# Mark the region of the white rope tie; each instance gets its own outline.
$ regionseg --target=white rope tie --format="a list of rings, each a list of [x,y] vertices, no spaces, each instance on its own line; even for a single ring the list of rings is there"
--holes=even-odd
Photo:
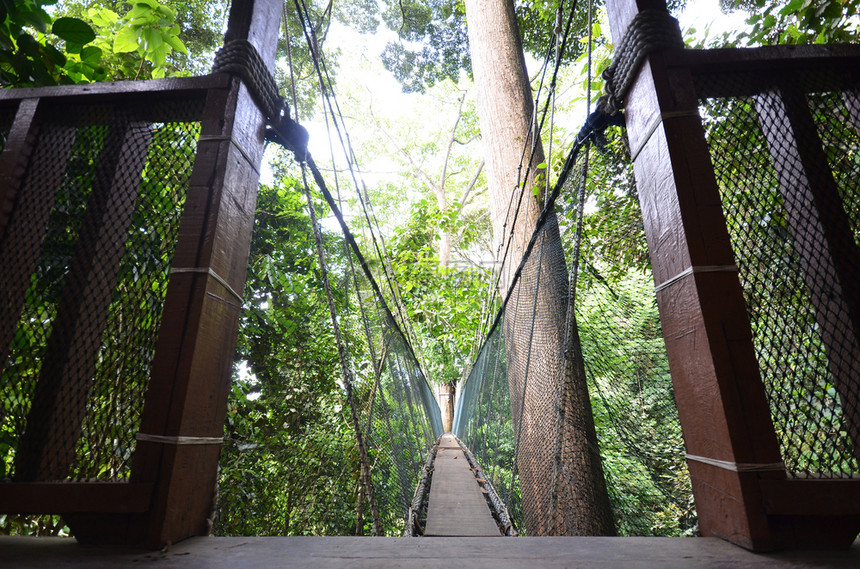
[[[767,463],[740,463],[708,458],[690,454],[685,454],[686,459],[706,464],[735,472],[760,472],[785,471],[785,466],[784,462]]]
[[[203,274],[207,274],[210,276],[220,284],[234,297],[242,304],[244,301],[243,297],[236,292],[229,284],[210,267],[201,267],[199,268],[171,268],[171,274],[196,273]]]
[[[738,268],[736,265],[717,265],[713,266],[692,266],[671,278],[656,286],[655,287],[655,294],[665,289],[686,277],[696,273],[730,272],[738,273]]]
[[[209,437],[187,436],[171,436],[155,435],[144,433],[137,433],[136,438],[137,441],[183,446],[188,445],[209,445],[220,444],[224,441],[222,437]]]

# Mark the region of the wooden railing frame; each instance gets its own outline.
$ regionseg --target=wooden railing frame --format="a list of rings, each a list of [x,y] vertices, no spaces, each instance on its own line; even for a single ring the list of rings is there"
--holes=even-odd
[[[626,99],[627,132],[634,159],[634,170],[657,290],[657,297],[676,398],[688,455],[688,462],[702,535],[718,536],[755,551],[800,546],[849,546],[860,531],[860,480],[787,480],[779,449],[756,358],[749,321],[698,106],[700,98],[756,95],[768,77],[804,68],[820,71],[828,69],[860,71],[860,46],[805,46],[709,50],[669,50],[649,55]],[[667,9],[663,0],[607,0],[613,40],[617,46],[635,15],[645,9]],[[698,88],[697,76],[743,76],[744,81],[708,81],[710,92]],[[833,89],[840,88],[840,74],[832,74]],[[851,260],[837,259],[835,266]]]
[[[211,525],[219,455],[251,237],[266,120],[239,78],[217,74],[203,77],[9,90],[0,90],[0,107],[17,106],[18,111],[0,159],[0,259],[4,259],[15,226],[9,224],[38,134],[38,114],[56,104],[102,104],[133,109],[134,120],[146,120],[146,107],[154,102],[204,98],[199,141],[180,226],[143,415],[129,480],[56,482],[46,480],[62,477],[63,464],[46,473],[43,457],[46,445],[70,446],[68,441],[34,439],[25,480],[0,484],[0,512],[62,514],[80,542],[159,546],[195,535],[206,535]],[[273,65],[282,4],[279,0],[233,0],[226,40],[247,39],[254,45],[267,65]],[[48,417],[54,414],[56,390],[75,389],[64,374],[61,383],[40,381]],[[20,309],[1,312],[3,330],[13,329]],[[0,355],[5,355],[10,339],[2,336]],[[86,278],[96,286],[111,288],[109,283]],[[80,262],[84,272],[92,259],[83,257]],[[104,180],[115,178],[111,172],[105,172]],[[100,222],[94,218],[95,238]],[[118,251],[104,253],[113,259]],[[87,376],[85,368],[75,375]]]

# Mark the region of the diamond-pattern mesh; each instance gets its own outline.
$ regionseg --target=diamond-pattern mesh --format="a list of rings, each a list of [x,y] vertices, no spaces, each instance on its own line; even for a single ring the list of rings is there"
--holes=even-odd
[[[360,314],[360,319],[355,315],[350,323],[352,341],[350,351],[356,371],[355,397],[359,412],[359,419],[368,454],[372,482],[382,530],[387,535],[402,535],[405,528],[405,519],[428,452],[442,432],[441,414],[434,395],[410,346],[379,293],[373,289],[366,275],[360,269],[361,263],[350,249],[349,253],[354,279],[343,288],[349,289],[353,312]]]
[[[0,251],[4,264],[1,350],[3,366],[0,390],[4,404],[0,418],[0,454],[6,477],[18,480],[111,479],[127,477],[151,367],[182,208],[195,155],[199,122],[186,122],[200,114],[201,100],[165,104],[165,113],[155,104],[140,105],[132,111],[110,106],[61,107],[40,113],[40,131]],[[169,116],[169,122],[158,122],[158,115]]]
[[[495,329],[486,340],[461,391],[453,431],[472,450],[507,507],[518,531],[530,535],[590,533],[590,528],[578,527],[567,513],[596,506],[588,500],[595,488],[583,488],[584,480],[575,471],[581,467],[583,450],[570,426],[594,418],[606,482],[617,531],[623,535],[680,534],[696,525],[683,445],[650,271],[634,270],[619,277],[602,276],[609,267],[596,264],[603,250],[641,251],[644,234],[631,230],[620,217],[601,225],[608,230],[582,238],[574,318],[579,341],[571,340],[572,359],[581,364],[566,366],[564,354],[568,287],[568,267],[572,267],[576,242],[576,203],[585,178],[579,174],[571,176],[559,202],[570,205],[542,226],[533,251]],[[634,188],[632,174],[621,151],[604,159],[605,179],[589,181],[589,191]],[[574,387],[578,381],[587,381],[589,401]],[[583,151],[574,172],[582,172],[586,159]],[[617,150],[623,146],[619,136],[613,135],[612,145]]]
[[[790,477],[841,478],[858,474],[857,446],[860,441],[860,347],[858,343],[858,285],[860,278],[858,207],[858,149],[856,92],[817,92],[824,78],[811,74],[789,82],[756,78],[756,93],[741,97],[703,99],[701,110],[753,333],[754,344],[784,462]],[[743,81],[743,89],[749,93],[749,82]]]

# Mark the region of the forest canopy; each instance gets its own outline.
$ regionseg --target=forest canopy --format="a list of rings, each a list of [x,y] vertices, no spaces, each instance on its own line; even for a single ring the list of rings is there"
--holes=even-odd
[[[473,78],[465,3],[459,0],[333,1],[308,5],[318,45],[309,49],[289,2],[275,73],[281,92],[293,101],[295,115],[310,125],[312,136],[325,138],[327,124],[314,73],[314,49],[323,50],[350,133],[356,161],[363,169],[362,193],[374,207],[387,255],[383,259],[398,288],[389,301],[403,310],[403,323],[430,383],[456,385],[469,370],[497,305],[488,305],[496,261],[486,160],[480,150],[484,140]],[[258,201],[221,462],[219,500],[213,526],[216,533],[250,535],[335,535],[372,533],[371,515],[359,481],[361,467],[352,431],[299,169],[289,154],[270,147]],[[16,0],[0,2],[0,82],[5,88],[186,76],[206,73],[221,42],[227,9],[227,1]],[[612,317],[655,337],[659,321],[645,281],[649,265],[635,185],[620,164],[626,152],[622,134],[611,134],[605,152],[594,157],[583,232],[595,245],[582,253],[585,278],[607,286],[581,299],[580,325],[585,334],[599,334],[606,323],[605,303],[623,289],[630,311]],[[723,0],[721,9],[747,13],[746,27],[717,36],[685,37],[689,44],[716,46],[857,42],[859,0],[793,1]],[[603,86],[599,73],[611,59],[612,45],[604,15],[597,5],[591,26],[584,6],[572,18],[573,39],[564,48],[557,92],[555,129],[540,132],[547,152],[542,169],[555,177],[586,113]],[[695,531],[691,493],[676,465],[663,465],[673,496],[664,501],[658,484],[635,487],[631,472],[644,468],[616,439],[601,447],[619,532],[674,536]],[[530,63],[546,56],[548,41],[561,29],[560,1],[525,1],[514,2],[518,30]],[[598,438],[609,440],[611,408],[662,407],[631,384],[592,399]],[[336,278],[347,283],[344,242],[320,196],[311,204],[323,222],[324,247]],[[361,323],[345,283],[336,298],[348,336],[360,337]],[[22,523],[0,515],[0,531],[48,533],[63,531],[53,520]],[[371,223],[361,216],[359,197],[344,197],[350,224],[369,250]],[[637,376],[665,382],[665,373],[643,358],[635,362]],[[406,94],[389,104],[366,86],[373,80]],[[334,188],[350,175],[341,161],[325,172]],[[559,208],[562,221],[573,218],[573,196]],[[593,70],[588,77],[589,34],[593,35]],[[529,69],[533,92],[541,81],[536,69]],[[370,377],[375,362],[363,361],[363,371]],[[625,354],[615,351],[604,356],[621,361]],[[679,0],[669,6],[677,13],[685,4]],[[608,234],[624,235],[624,240],[603,239]],[[665,427],[659,420],[649,427],[657,431]]]

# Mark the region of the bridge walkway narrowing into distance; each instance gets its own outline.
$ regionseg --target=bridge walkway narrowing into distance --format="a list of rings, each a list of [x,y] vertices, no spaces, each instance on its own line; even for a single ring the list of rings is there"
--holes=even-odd
[[[434,466],[429,495],[426,526],[424,534],[427,537],[500,537],[501,533],[490,511],[487,501],[472,469],[464,453],[453,434],[444,434],[440,438]]]

